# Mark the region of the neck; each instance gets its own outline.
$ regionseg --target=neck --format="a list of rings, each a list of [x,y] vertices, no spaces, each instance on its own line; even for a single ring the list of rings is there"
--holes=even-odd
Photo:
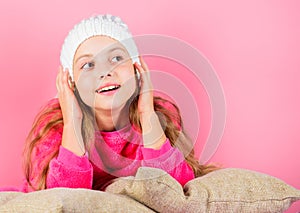
[[[129,107],[126,106],[119,109],[111,110],[97,110],[95,113],[96,120],[98,128],[101,131],[108,131],[106,132],[113,131],[123,128],[125,126],[129,123],[130,123],[129,118]]]

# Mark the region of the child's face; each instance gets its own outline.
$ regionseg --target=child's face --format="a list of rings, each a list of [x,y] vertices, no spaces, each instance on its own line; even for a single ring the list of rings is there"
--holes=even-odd
[[[136,89],[136,81],[134,69],[131,58],[123,45],[119,42],[106,36],[96,36],[90,38],[82,43],[77,50],[75,54],[73,63],[74,79],[76,86],[83,101],[88,105],[97,111],[102,110],[111,110],[123,108],[128,100],[134,93]]]

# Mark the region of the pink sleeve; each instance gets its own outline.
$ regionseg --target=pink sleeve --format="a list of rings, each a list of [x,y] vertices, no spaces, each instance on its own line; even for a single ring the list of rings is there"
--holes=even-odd
[[[70,151],[61,146],[60,147],[58,156],[50,161],[49,170],[47,177],[47,188],[61,187],[76,188],[85,188],[92,189],[93,170],[92,166],[88,159],[87,154],[81,157],[76,155]]]
[[[183,185],[195,177],[192,169],[187,163],[183,155],[178,149],[171,146],[169,139],[167,139],[163,146],[158,150],[143,147],[142,150],[143,155],[144,159],[142,163],[142,166],[146,166],[150,167],[159,168],[167,172],[173,177],[182,185]]]

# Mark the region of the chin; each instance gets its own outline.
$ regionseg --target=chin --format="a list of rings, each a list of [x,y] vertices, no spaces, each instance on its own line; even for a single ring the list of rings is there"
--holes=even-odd
[[[119,110],[124,108],[126,104],[126,101],[118,101],[120,100],[116,101],[111,100],[109,101],[104,101],[96,100],[94,108],[97,111],[110,111]]]

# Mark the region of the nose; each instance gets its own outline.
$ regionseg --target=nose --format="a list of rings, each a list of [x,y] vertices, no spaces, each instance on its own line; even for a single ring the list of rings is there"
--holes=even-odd
[[[107,72],[105,73],[101,73],[100,75],[100,79],[102,79],[106,77],[112,77],[112,73],[111,72]]]
[[[113,77],[115,71],[113,66],[107,63],[100,61],[95,63],[94,72],[97,78],[104,79],[102,78],[109,77]]]

